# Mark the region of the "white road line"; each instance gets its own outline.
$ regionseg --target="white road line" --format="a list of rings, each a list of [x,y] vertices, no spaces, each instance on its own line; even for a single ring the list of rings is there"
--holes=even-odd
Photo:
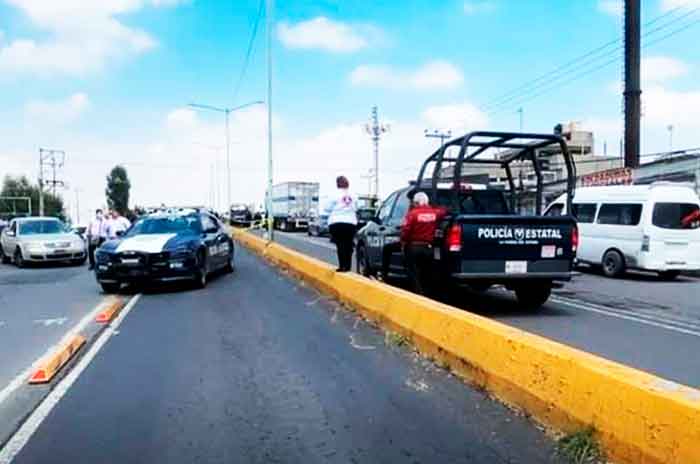
[[[96,318],[97,314],[101,311],[107,300],[104,299],[89,313],[84,316],[72,329],[65,334],[61,341],[54,345],[48,348],[46,352],[32,363],[30,367],[18,375],[7,385],[0,391],[0,404],[13,392],[22,385],[23,385],[42,360],[56,349],[56,347],[66,342],[76,334],[83,330],[90,322]]]
[[[87,367],[102,347],[106,343],[138,301],[141,294],[134,295],[120,313],[104,330],[89,350],[79,361],[75,367],[64,377],[41,403],[0,451],[0,464],[10,464],[15,457],[23,448],[37,429],[70,388],[78,377]]]
[[[320,247],[335,251],[336,247],[328,243],[320,242],[314,239],[309,237],[286,233],[278,233],[283,237],[298,241],[308,243]]]
[[[69,318],[64,317],[60,317],[62,318],[39,319],[32,321],[36,324],[41,324],[47,327],[51,326],[52,325],[58,325],[60,326],[64,324],[68,319]]]
[[[552,301],[579,309],[618,318],[636,322],[685,334],[700,337],[700,331],[696,331],[671,325],[666,322],[658,322],[657,320],[647,319],[636,316],[632,316],[628,314],[621,314],[608,308],[603,309],[589,306],[585,304],[563,300],[559,298],[552,298]]]

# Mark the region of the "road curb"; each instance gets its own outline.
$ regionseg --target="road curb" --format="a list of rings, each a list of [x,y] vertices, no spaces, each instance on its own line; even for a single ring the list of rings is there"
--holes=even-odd
[[[50,382],[53,378],[68,362],[86,342],[86,338],[80,334],[75,334],[68,340],[42,361],[27,381],[31,384],[42,384]]]
[[[471,313],[353,274],[338,274],[327,264],[237,229],[232,233],[238,242],[358,310],[383,326],[407,336],[420,351],[450,366],[453,371],[507,403],[522,409],[542,423],[568,433],[590,426],[594,427],[610,458],[617,462],[635,464],[687,464],[700,462],[700,391],[643,372]]]
[[[113,320],[113,319],[125,305],[124,299],[115,299],[107,304],[106,308],[101,311],[96,317],[95,322],[100,323],[108,323]]]

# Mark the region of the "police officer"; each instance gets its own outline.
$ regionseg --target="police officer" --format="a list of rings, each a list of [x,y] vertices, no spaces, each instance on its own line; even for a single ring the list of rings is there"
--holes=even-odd
[[[336,244],[339,266],[336,272],[348,272],[351,270],[352,258],[354,247],[354,238],[357,227],[357,214],[356,210],[355,199],[349,191],[349,182],[347,178],[343,176],[339,176],[336,180],[337,190],[335,197],[326,206],[325,211],[329,216],[328,222],[329,226],[329,230],[332,240]]]
[[[409,278],[416,293],[423,294],[432,290],[433,266],[433,256],[432,243],[437,225],[447,212],[444,208],[430,206],[428,196],[423,192],[417,192],[413,198],[413,206],[404,219],[401,230],[401,243],[404,253],[404,257]]]

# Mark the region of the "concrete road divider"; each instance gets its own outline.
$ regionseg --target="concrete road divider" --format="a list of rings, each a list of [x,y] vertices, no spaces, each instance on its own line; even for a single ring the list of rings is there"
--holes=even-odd
[[[105,304],[105,308],[101,311],[100,311],[95,320],[95,322],[100,323],[108,323],[118,314],[120,310],[124,307],[125,303],[122,299],[115,298]]]
[[[37,384],[48,383],[60,370],[78,351],[86,343],[86,338],[79,334],[75,334],[52,353],[42,360],[37,368],[29,379],[29,384]]]
[[[245,231],[236,230],[232,233],[238,242],[354,308],[386,328],[403,334],[423,353],[450,366],[453,371],[480,387],[485,388],[503,401],[522,409],[542,423],[569,434],[593,425],[610,459],[616,462],[635,464],[700,464],[700,391],[631,368],[474,314],[353,274],[336,274],[332,266],[276,244],[271,244]]]

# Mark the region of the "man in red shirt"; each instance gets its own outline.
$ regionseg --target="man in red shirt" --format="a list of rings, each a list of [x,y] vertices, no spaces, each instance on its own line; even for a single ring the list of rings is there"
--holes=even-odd
[[[416,293],[423,294],[427,291],[432,290],[433,260],[433,253],[432,244],[436,228],[440,220],[445,216],[446,212],[444,208],[430,206],[428,196],[423,192],[419,192],[414,195],[413,201],[414,207],[407,213],[401,228],[401,242],[408,275]]]

